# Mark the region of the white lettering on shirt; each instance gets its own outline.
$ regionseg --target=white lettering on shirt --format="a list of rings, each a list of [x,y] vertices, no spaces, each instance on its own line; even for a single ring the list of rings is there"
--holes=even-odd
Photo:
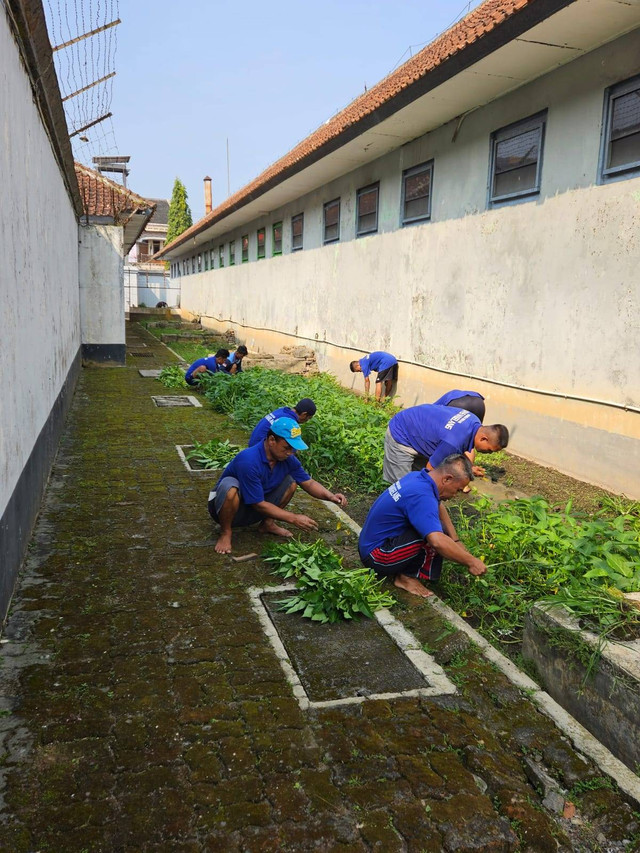
[[[461,423],[468,419],[472,413],[468,412],[469,411],[460,410],[448,421],[444,428],[450,431],[457,423]]]
[[[389,487],[388,491],[391,497],[395,502],[399,501],[400,497],[401,497],[400,492],[401,485],[399,481],[397,481]]]

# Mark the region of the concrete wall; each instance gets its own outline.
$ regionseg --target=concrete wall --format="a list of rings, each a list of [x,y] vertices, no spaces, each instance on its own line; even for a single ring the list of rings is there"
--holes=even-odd
[[[603,102],[606,87],[638,72],[639,30],[467,116],[454,143],[450,124],[233,233],[239,259],[240,235],[265,225],[269,255],[270,223],[305,210],[305,250],[288,255],[286,226],[284,256],[181,278],[183,308],[216,320],[230,320],[247,328],[243,335],[252,346],[274,341],[269,330],[328,344],[318,347],[319,367],[332,370],[348,385],[354,381],[344,366],[353,350],[385,349],[418,366],[401,366],[400,392],[406,405],[428,401],[447,388],[471,386],[489,394],[488,419],[516,426],[511,449],[581,478],[640,498],[640,418],[623,407],[640,405],[640,306],[638,280],[640,264],[640,177],[597,186]],[[539,199],[486,210],[490,132],[543,109],[549,110]],[[431,158],[435,161],[432,222],[399,229],[401,170]],[[380,179],[380,233],[355,240],[355,190]],[[342,197],[342,242],[320,248],[322,202]],[[590,402],[563,399],[563,395],[589,398]]]
[[[30,84],[9,29],[4,10],[0,7],[0,138],[0,186],[3,192],[0,207],[0,244],[3,250],[0,271],[1,310],[0,315],[0,581],[0,621],[2,620],[57,444],[57,438],[76,376],[80,338],[77,229],[75,214],[33,99]]]
[[[112,225],[97,224],[81,226],[79,230],[79,278],[83,360],[89,362],[124,364],[126,351],[125,340],[125,317],[123,283],[123,227]]]

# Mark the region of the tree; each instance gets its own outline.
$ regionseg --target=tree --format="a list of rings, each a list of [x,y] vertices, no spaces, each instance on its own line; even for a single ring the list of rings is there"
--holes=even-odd
[[[168,228],[165,245],[167,245],[180,235],[193,224],[192,215],[187,201],[188,195],[185,187],[178,177],[174,183],[173,190],[168,213]]]

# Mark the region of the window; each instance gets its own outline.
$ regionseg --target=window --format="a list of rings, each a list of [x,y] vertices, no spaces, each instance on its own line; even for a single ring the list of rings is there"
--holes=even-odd
[[[324,234],[323,243],[328,243],[340,240],[340,199],[337,199],[324,204],[323,212],[324,218]]]
[[[433,174],[433,161],[407,169],[403,172],[402,195],[402,225],[409,224],[430,219],[431,213],[431,190]]]
[[[494,203],[528,196],[539,193],[543,142],[546,119],[546,112],[496,131],[491,138],[490,202]]]
[[[224,267],[224,244],[220,244],[218,253],[219,257],[219,267],[222,268]]]
[[[197,256],[197,270],[199,274],[202,270],[202,255],[200,252]]]
[[[192,256],[191,261],[191,272],[193,275],[196,271],[196,260],[195,256]]]
[[[636,77],[609,88],[605,94],[605,102],[603,122],[603,141],[601,159],[601,180],[609,180],[622,176],[629,177],[631,173],[640,173],[640,77]]]
[[[231,240],[229,244],[229,265],[231,266],[235,265],[235,240]]]
[[[241,239],[241,259],[242,263],[249,261],[249,239],[248,235],[244,235]]]
[[[272,254],[273,256],[282,254],[282,222],[278,222],[273,224],[272,231]]]
[[[204,267],[205,271],[209,271],[209,260],[210,254],[208,250],[205,250],[204,255]]]
[[[375,184],[358,190],[356,196],[356,236],[363,236],[367,234],[374,233],[378,230],[378,210],[379,184]]]
[[[210,254],[210,269],[214,270],[215,262],[215,249],[211,247]]]
[[[291,220],[291,245],[292,251],[303,249],[303,237],[304,215],[305,214],[301,213],[300,214],[293,216]]]
[[[257,229],[257,258],[261,259],[265,258],[265,228]]]

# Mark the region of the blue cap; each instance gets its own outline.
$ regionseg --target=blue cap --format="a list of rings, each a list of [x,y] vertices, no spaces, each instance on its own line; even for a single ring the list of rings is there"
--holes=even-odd
[[[285,439],[291,447],[297,450],[303,450],[308,449],[308,445],[301,439],[301,429],[298,423],[291,418],[285,417],[276,419],[271,425],[270,429],[274,434]]]

